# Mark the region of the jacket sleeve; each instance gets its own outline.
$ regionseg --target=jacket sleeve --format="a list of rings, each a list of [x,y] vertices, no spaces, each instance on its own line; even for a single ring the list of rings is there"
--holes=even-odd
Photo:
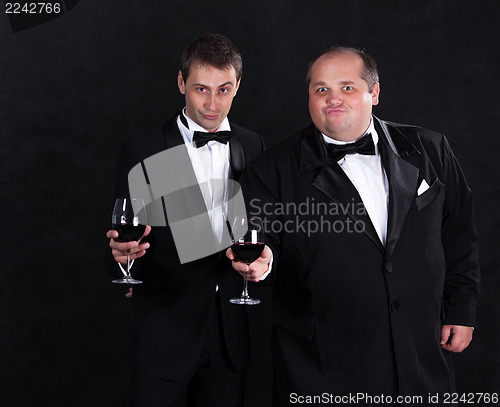
[[[478,237],[475,222],[472,193],[468,186],[458,163],[445,137],[443,137],[441,148],[441,154],[445,184],[445,197],[443,209],[442,238],[446,264],[446,273],[443,298],[445,315],[444,324],[451,324],[477,327],[477,308],[480,278],[478,259]]]

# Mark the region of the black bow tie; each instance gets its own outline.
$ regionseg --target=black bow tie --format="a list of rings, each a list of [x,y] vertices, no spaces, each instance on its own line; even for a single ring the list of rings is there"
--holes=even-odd
[[[353,143],[339,145],[331,143],[327,144],[328,155],[330,159],[336,162],[343,158],[347,154],[354,154],[356,153],[366,155],[375,155],[375,146],[371,134],[367,134],[367,135]]]
[[[227,144],[231,137],[231,131],[220,131],[211,133],[207,132],[194,131],[193,141],[194,141],[197,148],[201,147],[207,144],[208,142],[213,140],[225,144]]]

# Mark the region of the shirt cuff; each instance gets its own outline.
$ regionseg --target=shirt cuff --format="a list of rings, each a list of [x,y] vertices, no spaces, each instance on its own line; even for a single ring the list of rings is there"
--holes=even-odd
[[[273,256],[272,254],[271,260],[269,264],[268,270],[260,277],[259,281],[261,281],[265,280],[266,277],[271,273],[272,269],[273,260]]]

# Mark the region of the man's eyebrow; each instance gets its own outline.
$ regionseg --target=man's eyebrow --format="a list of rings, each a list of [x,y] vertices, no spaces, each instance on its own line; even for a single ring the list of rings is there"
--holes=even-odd
[[[347,80],[345,81],[340,81],[339,84],[342,85],[350,85],[355,84],[355,81]],[[322,81],[318,81],[316,82],[311,84],[311,86],[323,86],[327,85],[326,82]]]
[[[230,81],[228,81],[222,84],[216,86],[218,87],[223,87],[229,85],[234,86],[234,84]],[[193,83],[193,86],[197,86],[207,88],[207,89],[210,88],[209,86],[202,83]]]
[[[314,86],[325,85],[327,84],[323,81],[318,81],[316,82],[311,84],[311,86],[316,87]]]

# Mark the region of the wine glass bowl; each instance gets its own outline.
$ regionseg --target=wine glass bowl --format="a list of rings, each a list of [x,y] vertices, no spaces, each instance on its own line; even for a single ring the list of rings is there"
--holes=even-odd
[[[232,244],[231,248],[237,260],[248,265],[249,265],[259,258],[266,244],[261,242],[252,243],[252,242],[239,241]]]

